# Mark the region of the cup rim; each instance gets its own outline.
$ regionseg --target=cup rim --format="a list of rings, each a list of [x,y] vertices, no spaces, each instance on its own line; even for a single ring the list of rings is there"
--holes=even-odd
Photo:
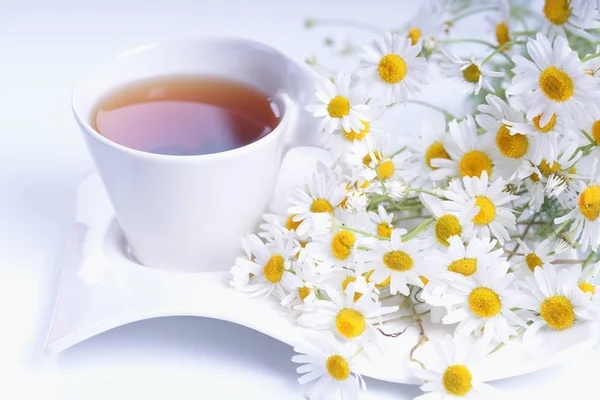
[[[296,106],[287,93],[281,92],[274,95],[273,100],[280,109],[280,117],[277,125],[266,135],[246,145],[221,152],[196,155],[175,155],[152,153],[128,147],[110,140],[102,135],[92,127],[90,122],[83,115],[77,104],[78,94],[86,77],[95,71],[120,59],[134,56],[139,53],[161,47],[166,47],[181,41],[215,41],[244,43],[248,45],[261,47],[276,53],[283,58],[292,61],[291,57],[270,46],[255,40],[231,36],[216,36],[196,35],[173,39],[166,41],[150,43],[134,47],[118,53],[83,73],[77,80],[72,90],[71,97],[71,108],[76,120],[88,136],[109,147],[135,157],[158,162],[190,162],[211,161],[238,156],[254,150],[260,146],[265,145],[278,138],[286,127],[293,111],[291,107]]]

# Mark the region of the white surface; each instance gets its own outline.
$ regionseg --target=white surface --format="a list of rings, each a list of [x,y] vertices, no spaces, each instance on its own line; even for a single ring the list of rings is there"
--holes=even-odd
[[[249,399],[286,400],[301,399],[305,389],[296,384],[295,366],[289,361],[293,353],[290,347],[252,330],[216,320],[187,317],[156,319],[119,328],[88,341],[55,357],[43,355],[42,348],[57,289],[59,270],[74,210],[76,183],[92,165],[78,132],[69,105],[71,87],[79,74],[115,53],[138,45],[190,34],[212,32],[245,35],[287,50],[301,59],[317,49],[324,35],[336,32],[331,30],[304,32],[302,25],[303,17],[319,13],[324,17],[354,18],[387,26],[396,26],[411,14],[417,2],[395,0],[377,1],[369,8],[366,2],[349,0],[308,1],[134,1],[18,1],[0,0],[0,255],[0,373],[0,399],[19,399],[27,398],[71,400],[138,399]],[[519,378],[504,380],[494,384],[510,399],[598,398],[597,361],[600,356],[600,346],[560,366]],[[369,392],[363,399],[411,399],[420,393],[416,387],[379,382],[368,379]],[[398,113],[412,118],[426,115],[421,108],[411,107]],[[465,21],[463,32],[472,27],[476,17]]]
[[[99,174],[103,181],[120,224],[136,259],[147,266],[169,270],[204,271],[223,270],[234,264],[236,254],[231,250],[239,247],[239,238],[252,232],[261,220],[261,215],[270,203],[281,160],[291,143],[308,145],[315,141],[317,120],[304,110],[304,104],[313,96],[317,75],[303,63],[298,63],[274,49],[256,41],[226,37],[205,37],[201,35],[136,48],[118,56],[87,73],[78,81],[73,93],[73,109],[79,126]],[[184,157],[143,152],[120,145],[97,133],[90,123],[99,102],[109,93],[135,80],[164,76],[191,75],[196,74],[221,76],[251,85],[267,95],[279,111],[280,122],[268,135],[243,147],[213,154]]]
[[[227,321],[251,328],[290,345],[304,347],[317,332],[297,325],[274,298],[262,296],[251,298],[230,288],[229,263],[212,265],[215,272],[191,273],[177,271],[177,264],[168,270],[144,267],[131,257],[126,240],[115,218],[114,212],[99,176],[93,172],[80,183],[77,194],[76,215],[62,269],[56,305],[45,346],[52,355],[97,335],[127,324],[158,317],[188,316],[207,317]],[[565,332],[542,332],[526,345],[520,341],[511,342],[486,359],[484,380],[494,380],[521,375],[553,365],[589,350],[596,343],[595,323],[585,323],[572,328]],[[415,328],[398,338],[380,338],[385,353],[368,358],[362,353],[355,359],[356,371],[362,375],[391,382],[419,384],[409,360],[409,352],[419,338]],[[302,185],[317,168],[317,162],[330,163],[329,154],[320,148],[308,147],[296,147],[286,154],[277,178],[276,192],[285,195],[287,186]],[[451,327],[425,323],[429,340],[435,341],[451,332]],[[407,322],[391,321],[380,327],[387,332],[396,332],[406,329]],[[417,358],[424,359],[431,347],[427,346],[416,353]]]

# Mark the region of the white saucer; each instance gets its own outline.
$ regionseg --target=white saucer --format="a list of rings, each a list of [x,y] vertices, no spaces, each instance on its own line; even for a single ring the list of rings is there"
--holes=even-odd
[[[230,276],[228,265],[222,266],[223,272],[211,273],[190,273],[166,271],[144,267],[128,255],[126,242],[114,217],[112,209],[99,177],[93,172],[80,184],[75,222],[66,253],[53,319],[46,341],[46,350],[51,353],[59,352],[84,340],[119,326],[150,318],[170,316],[194,316],[215,318],[246,326],[293,346],[308,340],[314,331],[295,325],[274,298],[248,298],[232,289],[228,283]],[[542,332],[526,347],[519,341],[512,342],[487,358],[486,381],[521,375],[548,367],[591,348],[596,342],[595,324],[588,323],[575,326],[565,332]],[[412,375],[408,354],[418,339],[418,330],[411,328],[398,338],[382,338],[386,351],[384,357],[371,359],[357,357],[358,371],[364,375],[386,381],[414,384],[419,383]],[[317,148],[295,148],[288,153],[283,162],[278,182],[279,189],[285,191],[315,170],[317,160],[327,160],[327,153]],[[429,337],[434,340],[449,330],[429,324],[426,328]],[[404,321],[384,325],[385,332],[399,331],[407,325]],[[241,249],[230,249],[237,254]],[[426,352],[425,347],[416,352]]]

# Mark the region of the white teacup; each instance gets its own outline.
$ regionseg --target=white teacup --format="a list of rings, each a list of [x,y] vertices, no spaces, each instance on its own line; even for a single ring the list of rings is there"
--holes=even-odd
[[[119,222],[135,258],[144,266],[189,271],[214,271],[230,268],[239,252],[239,237],[254,230],[270,200],[283,154],[292,145],[310,145],[316,142],[314,119],[304,111],[302,106],[314,93],[315,75],[307,68],[272,48],[250,40],[230,38],[207,38],[197,37],[141,47],[124,53],[80,78],[74,90],[72,101],[74,113],[94,162],[106,188]],[[282,114],[279,125],[268,135],[251,144],[228,151],[208,155],[182,156],[152,154],[128,148],[108,140],[93,129],[90,123],[98,103],[106,94],[133,81],[159,76],[193,74],[225,77],[249,84],[274,98]]]

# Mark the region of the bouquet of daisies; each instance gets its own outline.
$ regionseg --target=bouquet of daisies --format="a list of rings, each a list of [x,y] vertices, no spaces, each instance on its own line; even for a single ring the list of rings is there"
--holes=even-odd
[[[276,198],[259,231],[241,240],[244,253],[232,268],[231,285],[240,292],[275,297],[298,325],[320,331],[307,348],[297,348],[292,361],[299,363],[300,383],[313,383],[308,397],[353,399],[366,385],[353,366],[354,355],[385,352],[386,323],[405,318],[421,332],[409,355],[427,399],[493,398],[493,389],[482,382],[481,362],[490,353],[512,339],[526,341],[541,330],[566,331],[582,321],[600,319],[600,300],[596,297],[594,281],[600,264],[600,82],[599,0],[550,0],[512,5],[507,1],[439,1],[425,1],[407,27],[384,34],[359,52],[360,67],[352,73],[326,74],[307,110],[320,120],[318,129],[332,158],[286,198]],[[439,71],[467,93],[473,106],[461,117],[418,99],[419,90],[431,81],[432,70]],[[381,121],[386,112],[409,102],[431,107],[444,117],[439,125],[425,120],[419,133],[400,137]],[[496,41],[453,37],[454,26],[465,17],[486,13]],[[437,359],[419,359],[419,348],[429,341],[422,322],[426,317],[436,324],[449,326],[454,335],[432,343]],[[461,43],[482,46],[482,58],[457,53]],[[346,44],[341,51],[351,57],[356,47]],[[319,20],[310,20],[306,26],[318,26]]]

